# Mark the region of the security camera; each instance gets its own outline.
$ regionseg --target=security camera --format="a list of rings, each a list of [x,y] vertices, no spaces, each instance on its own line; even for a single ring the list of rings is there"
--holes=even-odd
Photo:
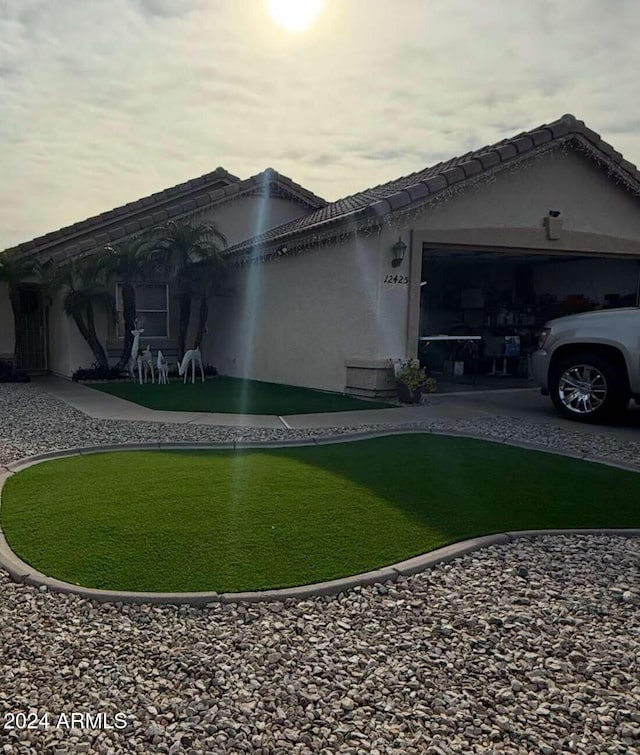
[[[548,215],[555,218],[560,216],[561,212],[562,211],[554,210],[550,210]]]

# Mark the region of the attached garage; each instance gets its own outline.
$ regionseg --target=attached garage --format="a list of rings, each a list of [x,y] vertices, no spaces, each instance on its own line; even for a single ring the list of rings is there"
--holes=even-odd
[[[537,336],[547,320],[567,314],[640,305],[640,184],[638,171],[599,136],[570,116],[564,116],[559,122],[494,146],[490,156],[482,151],[458,159],[447,171],[450,195],[448,201],[425,208],[412,219],[411,246],[413,296],[410,301],[409,346],[413,341],[415,357],[444,383],[453,377],[457,383],[514,386],[514,380],[526,380],[529,373],[528,355],[537,347]],[[482,163],[483,171],[453,184],[461,163],[470,174]],[[553,132],[553,138],[532,146],[544,132]],[[460,340],[445,341],[444,336],[460,336]]]

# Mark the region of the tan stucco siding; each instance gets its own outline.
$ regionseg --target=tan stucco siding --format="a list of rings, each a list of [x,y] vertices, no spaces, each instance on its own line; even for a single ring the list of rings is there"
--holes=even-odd
[[[213,303],[209,335],[204,345],[205,359],[213,362],[223,374],[344,392],[346,377],[345,360],[355,357],[376,357],[379,351],[378,326],[379,305],[377,287],[379,239],[375,237],[284,257],[269,262],[256,264],[237,272],[237,294],[229,299],[218,299]]]
[[[377,259],[378,265],[374,282],[376,291],[377,303],[375,324],[378,330],[378,337],[376,341],[376,358],[406,358],[407,338],[407,321],[410,275],[411,277],[409,249],[407,249],[403,262],[397,267],[392,267],[392,248],[400,236],[405,244],[409,247],[410,240],[408,231],[392,230],[386,227],[377,239]]]
[[[0,359],[5,358],[12,358],[14,351],[14,319],[9,297],[8,286],[6,282],[0,282]]]
[[[64,296],[62,292],[57,292],[53,299],[49,314],[49,368],[55,375],[70,376],[79,368],[89,367],[95,360],[91,350],[82,337],[73,319],[64,313],[62,302]],[[102,318],[98,316],[96,320],[98,333],[103,336]]]
[[[230,245],[256,233],[288,221],[308,212],[307,208],[294,201],[276,198],[243,197],[212,210],[188,222],[198,223],[214,221],[225,235]],[[70,376],[80,367],[89,367],[96,359],[79,332],[73,320],[64,314],[61,303],[62,296],[58,293],[51,308],[49,320],[49,336],[50,370],[56,374]],[[142,337],[141,346],[150,345],[155,358],[158,348],[163,348],[170,354],[176,349],[178,333],[178,296],[175,286],[170,286],[169,339],[146,339]],[[110,362],[114,365],[120,354],[122,340],[117,338],[115,326],[107,317],[106,313],[96,309],[96,326],[99,338],[110,356]],[[187,348],[192,345],[198,318],[198,301],[193,301]],[[115,279],[109,282],[109,288],[115,295]],[[0,317],[3,311],[3,299],[0,289]],[[0,332],[0,354],[4,336]],[[211,330],[213,320],[213,313],[208,323]],[[205,361],[212,361],[207,355],[205,350]],[[215,300],[211,306],[215,311]]]
[[[231,246],[245,239],[308,213],[309,209],[296,201],[274,197],[266,198],[256,196],[242,197],[212,209],[192,222],[214,222],[227,239],[227,245]],[[217,314],[221,306],[225,311],[232,306],[230,300],[213,297],[210,303],[210,313],[208,321],[208,329],[213,332],[216,328]],[[197,328],[198,318],[199,302],[194,299],[187,341],[187,349],[193,345]],[[172,314],[170,318],[171,338],[175,340],[178,335],[178,295],[174,290],[172,300]],[[205,339],[202,350],[204,362],[214,364],[210,343]]]
[[[226,237],[229,247],[243,240],[311,212],[307,207],[291,200],[274,197],[264,198],[257,196],[248,196],[236,199],[206,212],[197,222],[215,222]]]
[[[541,228],[543,219],[550,210],[560,210],[564,229],[569,230],[617,236],[624,238],[640,238],[640,200],[615,183],[589,158],[579,153],[555,151],[539,159],[526,162],[517,171],[505,170],[495,176],[495,181],[468,188],[442,205],[429,208],[412,221],[412,227],[422,229],[500,227],[520,227]]]

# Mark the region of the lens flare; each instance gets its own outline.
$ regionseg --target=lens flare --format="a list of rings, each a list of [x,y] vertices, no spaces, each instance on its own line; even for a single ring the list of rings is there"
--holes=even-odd
[[[267,8],[273,20],[288,31],[296,33],[301,32],[308,28],[316,19],[322,11],[324,4],[324,0],[267,0]]]

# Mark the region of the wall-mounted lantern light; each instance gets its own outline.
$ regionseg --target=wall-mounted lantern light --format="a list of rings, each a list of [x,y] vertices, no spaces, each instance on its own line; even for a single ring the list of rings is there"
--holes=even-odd
[[[392,249],[392,266],[395,267],[399,266],[402,262],[404,258],[407,246],[402,240],[400,236],[398,240],[393,246]]]

